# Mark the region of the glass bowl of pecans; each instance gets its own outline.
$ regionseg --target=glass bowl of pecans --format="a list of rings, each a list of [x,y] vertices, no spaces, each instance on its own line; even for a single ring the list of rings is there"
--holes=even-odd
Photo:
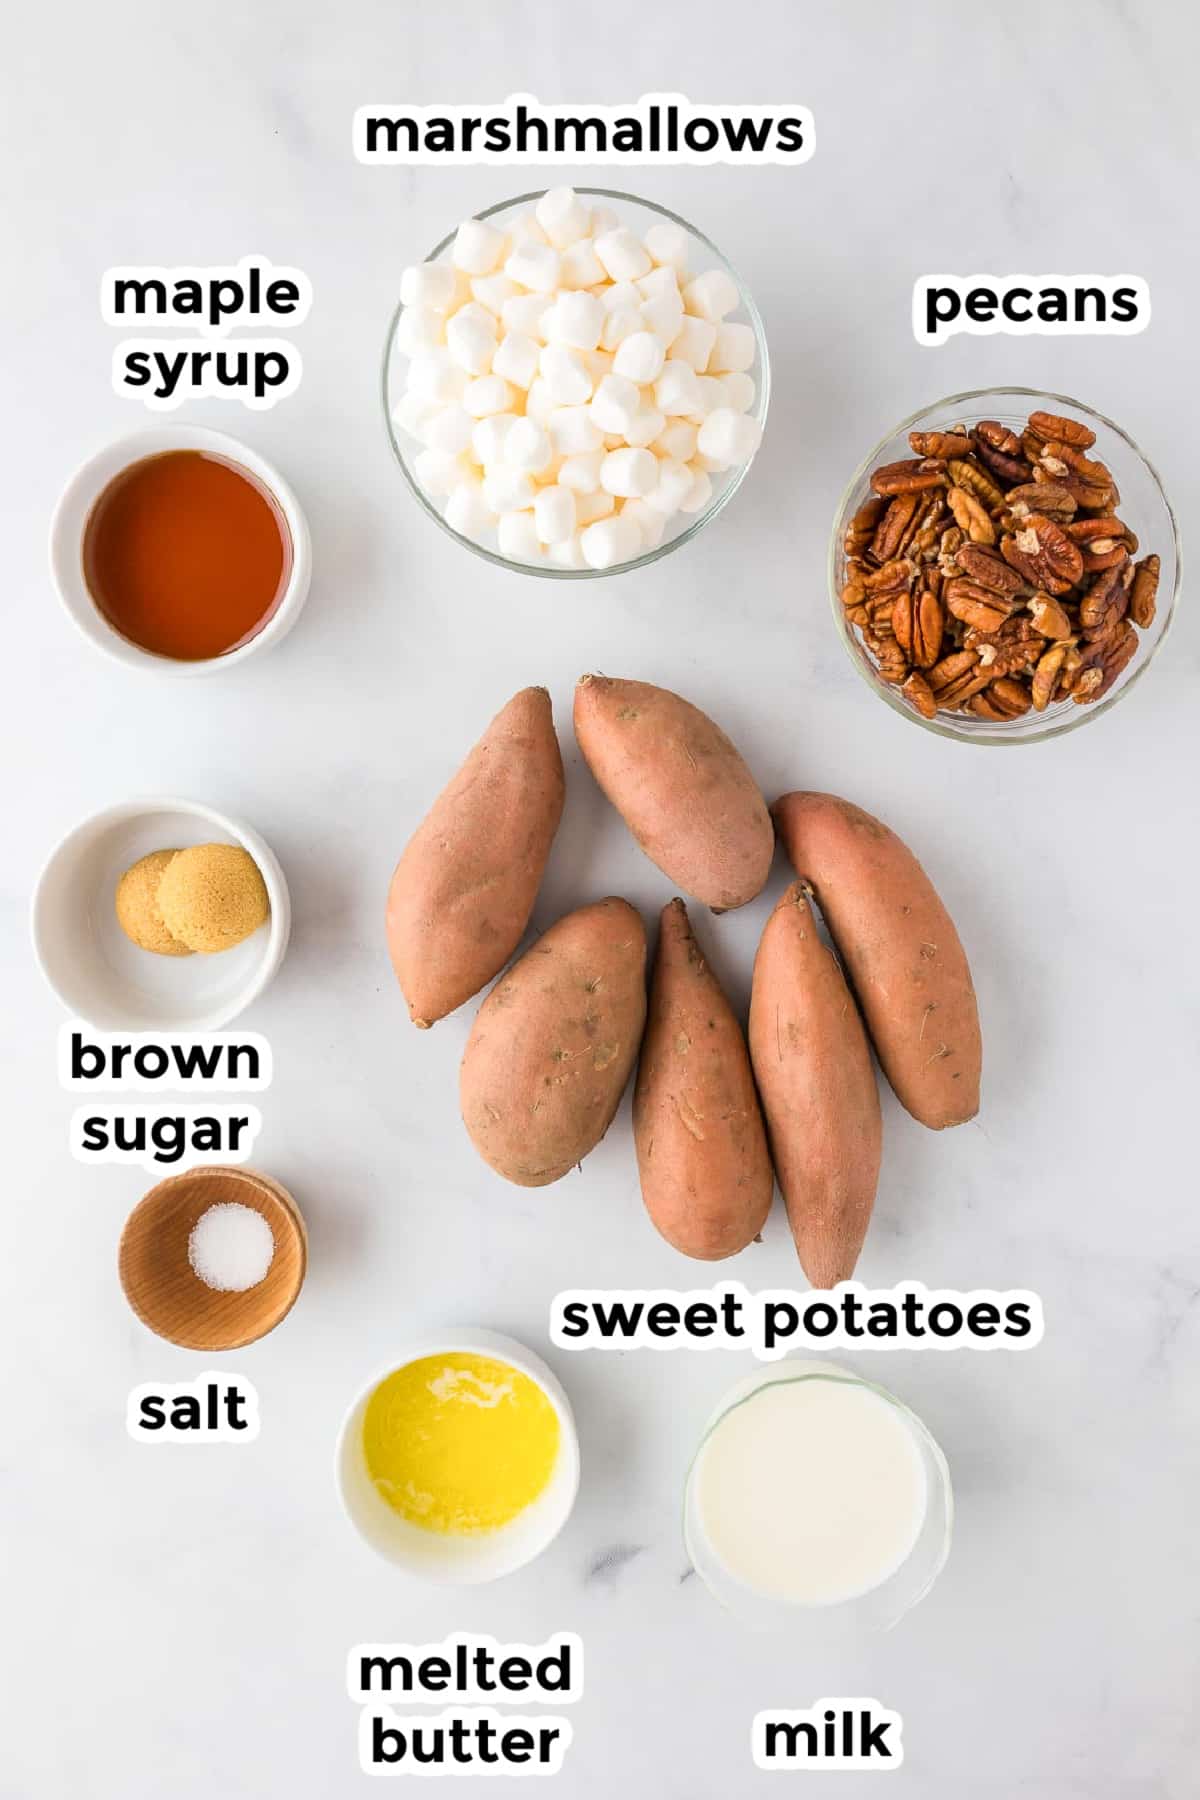
[[[890,706],[940,735],[983,744],[1033,743],[1076,727],[1106,711],[1144,674],[1170,626],[1181,581],[1181,549],[1176,519],[1154,468],[1122,427],[1072,398],[1022,388],[999,388],[952,395],[913,415],[883,439],[855,472],[839,508],[830,548],[830,588],[837,627],[857,669]]]

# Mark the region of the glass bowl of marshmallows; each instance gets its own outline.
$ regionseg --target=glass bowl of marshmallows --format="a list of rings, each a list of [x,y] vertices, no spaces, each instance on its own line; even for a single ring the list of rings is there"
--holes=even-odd
[[[638,568],[687,542],[716,516],[741,483],[760,443],[770,394],[769,360],[761,318],[743,282],[712,243],[682,218],[643,199],[610,190],[558,188],[518,196],[464,222],[419,264],[405,270],[384,356],[383,395],[389,434],[403,474],[420,504],[452,538],[492,563],[550,577],[587,578]]]

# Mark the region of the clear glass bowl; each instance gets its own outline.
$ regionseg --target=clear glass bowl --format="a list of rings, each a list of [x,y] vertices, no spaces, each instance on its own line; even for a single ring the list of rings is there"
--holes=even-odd
[[[838,632],[856,669],[876,694],[904,718],[940,736],[985,745],[1031,744],[1077,728],[1108,712],[1143,676],[1168,633],[1181,586],[1182,556],[1179,527],[1156,470],[1128,433],[1110,419],[1068,396],[1019,387],[970,391],[946,397],[910,416],[885,436],[863,460],[844,493],[835,518],[828,559],[830,596]],[[1149,630],[1139,630],[1139,648],[1110,691],[1099,701],[1079,705],[1068,698],[1013,720],[998,722],[943,710],[926,720],[880,677],[871,656],[846,616],[841,597],[847,570],[843,539],[850,519],[871,493],[869,475],[879,465],[911,457],[909,430],[947,430],[956,423],[992,418],[1019,431],[1035,409],[1075,417],[1089,425],[1098,439],[1092,455],[1108,465],[1122,494],[1117,512],[1139,537],[1138,557],[1154,552],[1162,558],[1156,616]]]
[[[513,560],[453,529],[417,480],[410,459],[422,447],[396,426],[393,410],[404,393],[408,359],[396,345],[396,330],[404,307],[400,303],[393,314],[386,337],[382,373],[382,398],[388,438],[406,483],[423,510],[455,542],[494,565],[539,577],[569,580],[584,580],[620,574],[653,564],[695,538],[724,508],[745,478],[754,458],[714,479],[714,493],[708,505],[696,515],[675,515],[666,529],[686,518],[685,526],[636,558],[608,569],[571,569]],[[687,220],[666,208],[623,191],[579,186],[575,191],[589,200],[611,202],[620,222],[641,235],[654,223],[667,219],[689,234],[689,271],[694,274],[716,267],[728,275],[739,291],[739,309],[729,318],[751,324],[755,337],[755,360],[748,372],[755,384],[756,399],[748,414],[765,428],[770,392],[770,368],[764,325],[747,285],[716,245]],[[538,188],[473,215],[500,225],[535,205],[546,190]],[[435,261],[446,255],[453,242],[457,226],[423,260]]]
[[[716,1600],[755,1629],[786,1629],[826,1648],[833,1642],[849,1644],[889,1630],[929,1592],[949,1556],[953,1525],[953,1494],[948,1465],[940,1448],[920,1418],[885,1388],[835,1365],[809,1361],[792,1361],[756,1372],[735,1386],[712,1415],[688,1473],[684,1502],[684,1539],[692,1565]],[[834,1604],[808,1605],[771,1597],[747,1586],[724,1566],[705,1533],[697,1497],[697,1473],[705,1446],[732,1410],[754,1405],[759,1396],[773,1387],[814,1381],[847,1384],[868,1390],[896,1411],[913,1437],[926,1478],[926,1508],[921,1528],[907,1557],[891,1576],[869,1591]]]

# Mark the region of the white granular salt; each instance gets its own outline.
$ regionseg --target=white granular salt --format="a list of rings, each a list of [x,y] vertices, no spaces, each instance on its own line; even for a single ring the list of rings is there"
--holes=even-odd
[[[268,1221],[256,1209],[237,1203],[220,1203],[211,1207],[198,1219],[189,1237],[188,1258],[194,1273],[209,1287],[217,1291],[240,1292],[252,1288],[265,1278],[274,1256],[274,1238]]]

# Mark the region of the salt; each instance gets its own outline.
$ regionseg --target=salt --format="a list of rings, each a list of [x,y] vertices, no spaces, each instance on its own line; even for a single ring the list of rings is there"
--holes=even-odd
[[[256,1209],[237,1203],[221,1203],[210,1207],[197,1221],[189,1237],[188,1258],[193,1271],[211,1289],[227,1292],[242,1292],[255,1286],[265,1278],[274,1256],[274,1238],[268,1221]]]

